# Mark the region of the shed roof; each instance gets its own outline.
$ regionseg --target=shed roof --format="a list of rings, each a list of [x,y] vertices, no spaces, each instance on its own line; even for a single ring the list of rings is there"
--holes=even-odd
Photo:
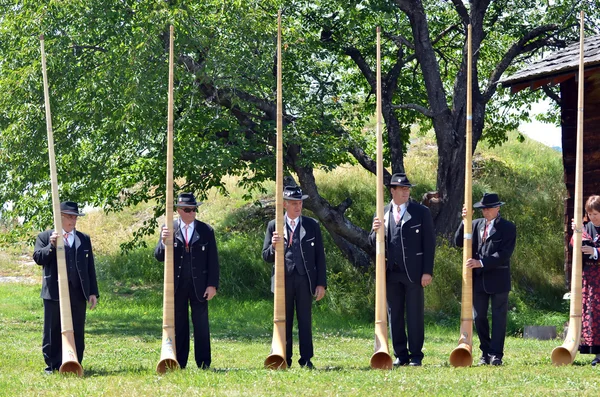
[[[511,87],[511,92],[514,93],[529,87],[535,89],[547,84],[557,84],[570,78],[578,71],[579,63],[579,42],[574,42],[565,48],[551,53],[541,60],[531,64],[512,75],[499,81],[504,87]],[[586,73],[594,69],[600,68],[600,35],[597,35],[584,38],[584,62]]]

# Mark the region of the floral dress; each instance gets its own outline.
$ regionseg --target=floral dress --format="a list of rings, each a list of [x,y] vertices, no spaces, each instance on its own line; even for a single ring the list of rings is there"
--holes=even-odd
[[[592,259],[584,253],[582,259],[584,263],[582,277],[582,330],[579,351],[583,354],[600,354],[600,261]],[[600,251],[600,226],[596,227],[590,221],[585,225],[582,237],[583,244],[592,245]]]

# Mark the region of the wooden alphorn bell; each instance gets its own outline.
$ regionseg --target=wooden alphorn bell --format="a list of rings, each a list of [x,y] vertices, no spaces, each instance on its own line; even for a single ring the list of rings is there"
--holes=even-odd
[[[163,312],[163,323],[161,356],[156,368],[157,373],[164,373],[168,370],[180,368],[176,356],[175,325],[174,273],[173,222],[173,114],[173,108],[174,64],[173,60],[174,46],[174,27],[170,25],[169,52],[168,106],[167,150],[166,183],[165,225],[169,230],[169,236],[165,242],[164,273]]]
[[[49,94],[44,43],[44,36],[41,34],[40,38],[44,92],[49,159],[51,183],[51,192],[53,208],[54,226],[54,230],[58,235],[56,241],[56,251],[58,278],[60,318],[61,323],[62,363],[59,369],[59,373],[74,373],[81,377],[83,374],[83,369],[78,360],[74,334],[70,300],[66,260],[62,230],[62,223],[59,198],[56,166]]]
[[[271,352],[264,362],[264,367],[268,369],[287,369],[286,352],[286,321],[285,298],[285,288],[284,249],[283,240],[275,245],[274,284],[274,303],[273,334]],[[282,91],[282,65],[281,42],[281,11],[279,11],[278,16],[277,51],[277,113],[276,128],[277,132],[276,145],[276,191],[275,195],[276,201],[275,230],[279,236],[284,236],[283,191],[283,114]]]
[[[377,93],[376,114],[377,153],[376,178],[377,182],[376,187],[376,208],[377,218],[382,222],[382,226],[376,231],[376,280],[375,303],[375,336],[374,353],[371,357],[370,362],[371,368],[378,369],[392,369],[393,365],[393,361],[389,353],[388,340],[387,306],[386,291],[386,272],[385,249],[385,227],[383,227],[384,211],[383,159],[382,148],[381,93],[380,37],[380,27],[377,27],[377,56],[376,89]]]
[[[473,360],[472,355],[473,320],[473,302],[472,269],[466,267],[468,259],[472,257],[472,88],[472,61],[471,24],[468,25],[467,44],[468,49],[467,54],[467,108],[465,154],[465,173],[464,206],[466,209],[466,216],[464,220],[462,279],[461,310],[460,335],[458,345],[451,353],[449,360],[450,364],[455,367],[464,367],[472,365]]]
[[[570,312],[570,317],[566,336],[563,345],[554,348],[551,354],[552,363],[557,366],[572,364],[579,348],[582,326],[582,273],[583,265],[581,248],[582,244],[583,214],[583,160],[584,82],[585,77],[584,72],[584,14],[581,10],[580,17],[580,49],[578,83],[577,132],[576,151],[576,168],[574,202],[574,216],[575,228],[573,232],[573,247],[571,277]]]

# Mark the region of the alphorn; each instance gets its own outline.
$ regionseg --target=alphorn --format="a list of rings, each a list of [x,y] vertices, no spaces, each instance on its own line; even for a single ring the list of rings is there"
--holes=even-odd
[[[268,369],[287,369],[286,352],[286,332],[285,297],[284,252],[283,239],[275,245],[274,284],[274,316],[273,321],[274,325],[271,351],[264,363],[264,367]],[[282,65],[281,42],[281,11],[279,11],[278,16],[277,49],[277,110],[276,131],[277,135],[276,142],[276,191],[275,195],[276,201],[275,229],[279,236],[284,236],[283,193],[283,114],[282,91]]]
[[[58,235],[56,241],[56,251],[58,278],[60,319],[61,323],[62,363],[59,369],[59,373],[74,373],[81,377],[83,374],[83,369],[78,360],[77,352],[75,343],[69,291],[66,261],[62,232],[62,225],[55,158],[53,134],[46,64],[46,58],[44,46],[44,36],[41,34],[40,39],[44,93],[49,159],[51,183],[54,225],[54,230]]]
[[[392,369],[393,365],[392,359],[389,353],[388,342],[386,287],[385,250],[385,227],[379,227],[376,233],[376,280],[375,303],[375,336],[374,353],[369,361],[372,369]],[[380,53],[380,27],[377,27],[377,47],[376,96],[377,98],[376,111],[377,156],[376,175],[377,182],[376,187],[376,208],[377,218],[383,222],[384,216],[384,200],[382,138],[381,107],[381,76]]]
[[[473,297],[472,276],[472,269],[466,267],[468,259],[472,257],[472,59],[471,24],[469,24],[467,31],[467,92],[466,97],[467,101],[466,118],[465,157],[465,171],[464,208],[466,208],[466,216],[464,220],[463,254],[462,275],[461,316],[460,335],[458,345],[451,353],[449,360],[450,364],[455,367],[466,367],[471,365],[473,361],[472,355],[473,309],[472,301]]]
[[[557,366],[571,364],[574,360],[578,350],[581,335],[582,317],[582,271],[583,265],[581,248],[582,244],[583,196],[583,123],[584,101],[584,15],[582,10],[580,14],[580,47],[578,93],[577,122],[576,165],[576,170],[574,200],[574,216],[575,228],[573,234],[573,248],[570,304],[570,316],[568,330],[563,345],[553,349],[551,355],[552,363]]]
[[[157,372],[162,374],[171,369],[178,369],[179,365],[176,358],[175,323],[174,280],[173,219],[173,89],[174,81],[173,66],[174,28],[170,25],[169,54],[168,102],[167,154],[166,179],[165,225],[169,230],[169,235],[165,242],[164,279],[163,306],[163,323],[161,356],[156,368]]]

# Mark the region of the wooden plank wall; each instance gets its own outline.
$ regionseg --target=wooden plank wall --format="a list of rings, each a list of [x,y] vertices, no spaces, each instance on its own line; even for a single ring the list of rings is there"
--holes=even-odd
[[[564,244],[565,260],[564,264],[566,285],[570,289],[570,281],[572,256],[569,246],[572,233],[571,228],[571,221],[574,211],[574,202],[573,204],[575,173],[577,121],[577,80],[573,78],[561,83],[561,112],[563,160],[565,185],[568,193],[564,207]],[[584,91],[584,128],[583,189],[584,203],[590,195],[600,194],[600,73],[586,76]]]

